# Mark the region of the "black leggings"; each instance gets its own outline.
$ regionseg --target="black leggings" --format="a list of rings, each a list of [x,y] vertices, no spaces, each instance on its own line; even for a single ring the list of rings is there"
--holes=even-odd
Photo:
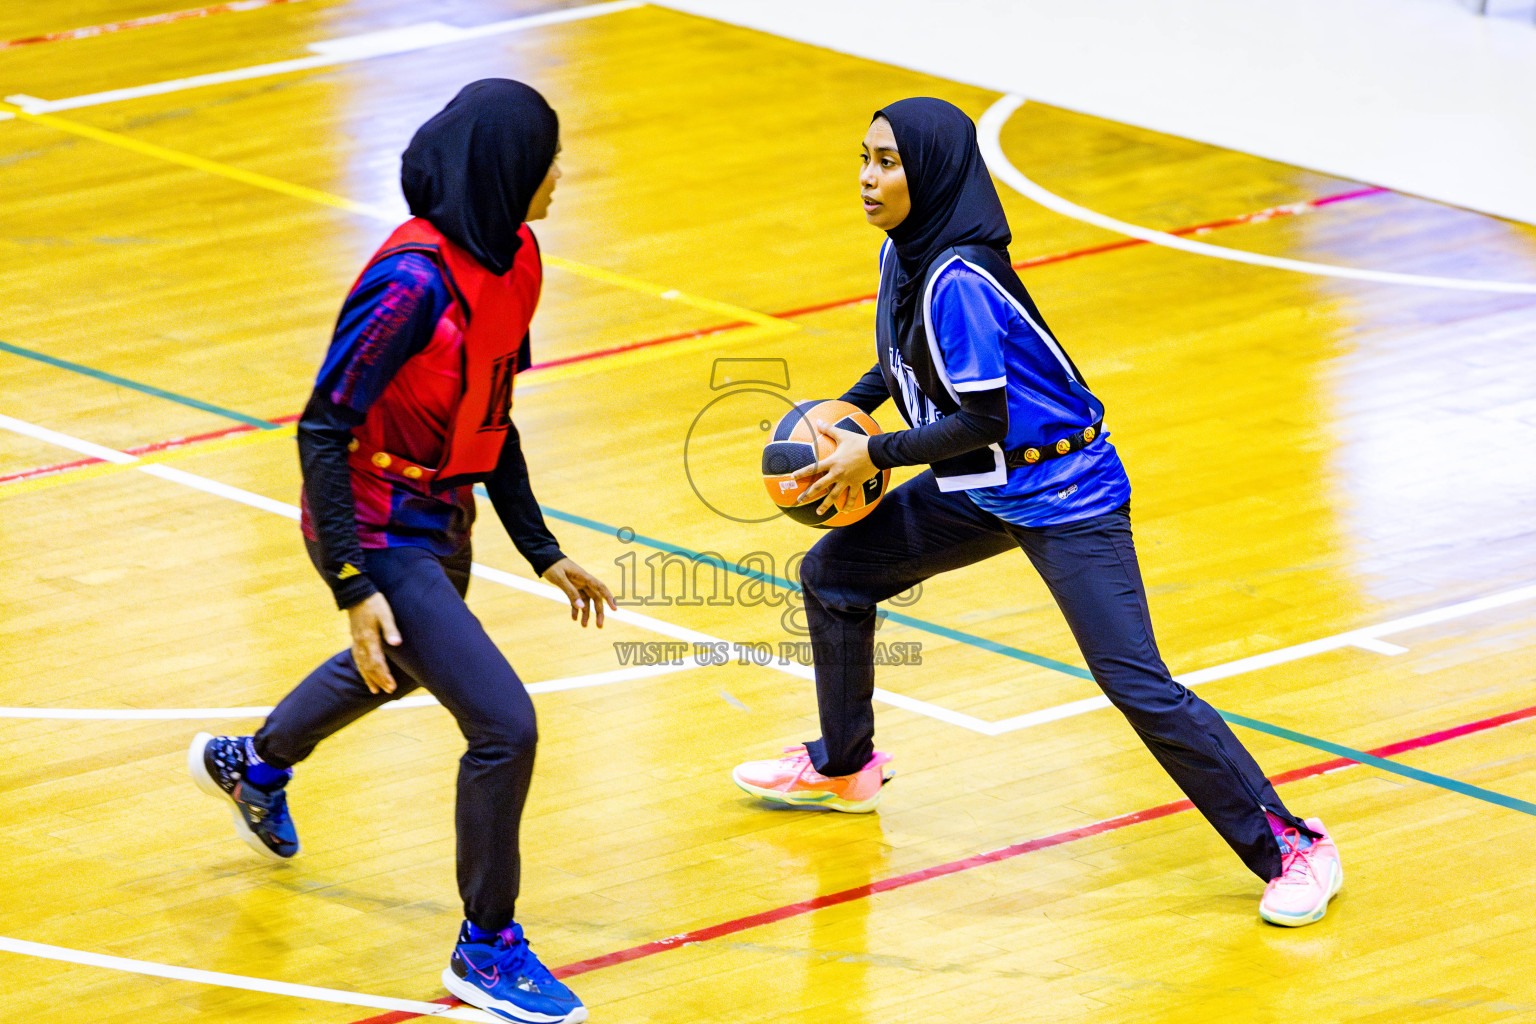
[[[422,548],[402,547],[366,550],[367,572],[391,606],[403,642],[385,651],[398,688],[394,694],[371,694],[347,649],[316,668],[273,711],[254,738],[256,753],[276,768],[285,768],[305,759],[319,742],[368,712],[421,686],[451,712],[468,744],[458,773],[456,815],[458,884],[468,920],[488,932],[503,929],[512,923],[520,878],[519,826],[530,783],[537,739],[534,708],[525,687],[463,600],[469,581],[469,545],[445,560]]]
[[[1030,558],[1061,610],[1097,683],[1176,783],[1254,873],[1266,881],[1281,873],[1280,854],[1264,811],[1291,818],[1267,777],[1213,708],[1171,677],[1157,650],[1131,534],[1128,506],[1090,520],[1041,528],[1018,527],[980,509],[962,492],[941,492],[929,471],[893,490],[867,519],[828,532],[805,558],[800,569],[806,615],[816,655],[815,669],[822,738],[806,744],[816,770],[826,775],[845,775],[859,770],[873,754],[873,715],[875,605],[928,578],[1019,547]]]

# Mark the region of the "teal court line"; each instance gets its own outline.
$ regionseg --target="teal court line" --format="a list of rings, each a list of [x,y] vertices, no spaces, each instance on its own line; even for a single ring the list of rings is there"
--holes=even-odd
[[[1536,804],[1414,768],[1358,750],[1233,713],[1218,711],[1222,718],[1231,724],[1237,725],[1331,753],[1374,768],[1527,814],[1536,816]]]
[[[278,429],[279,424],[111,374],[94,368],[0,341],[0,350],[117,385],[263,429]],[[882,610],[882,614],[891,621],[1080,679],[1092,679],[1087,670],[967,633],[900,613]],[[618,537],[619,528],[541,505],[544,515]],[[731,573],[766,582],[800,593],[799,584],[741,567],[721,559],[718,563]],[[648,546],[696,560],[706,557],[700,553],[635,533],[634,540]],[[483,487],[477,487],[477,493],[486,497]]]
[[[1091,680],[1092,676],[1086,669],[1058,661],[951,628],[897,612],[881,609],[879,613],[891,621],[1081,679]],[[801,593],[801,585],[788,580],[721,560],[716,561],[717,556],[709,555],[630,531],[633,542],[698,561],[703,560],[720,565],[729,572],[749,579],[767,582],[796,593]],[[627,530],[541,505],[542,512],[553,518],[607,534],[623,541],[621,530]]]
[[[1400,776],[1509,809],[1536,816],[1536,804],[1414,768],[1352,748],[1233,713],[1219,712],[1227,722],[1329,753]],[[0,342],[0,350],[55,366],[264,429],[277,429],[280,424],[218,407],[199,400],[128,380],[85,366]],[[896,613],[888,613],[891,620],[1011,657],[1084,678],[1091,678],[1085,670],[942,626]],[[619,529],[599,522],[540,505],[547,516],[619,537]],[[632,540],[669,552],[692,558],[702,556],[685,548],[635,534]],[[789,581],[730,565],[726,566],[741,575],[799,591],[801,587]],[[485,493],[478,484],[476,492]]]
[[[111,374],[101,370],[0,341],[0,350],[52,366],[207,412],[251,426],[263,429],[278,429],[281,425],[264,420],[139,382]]]

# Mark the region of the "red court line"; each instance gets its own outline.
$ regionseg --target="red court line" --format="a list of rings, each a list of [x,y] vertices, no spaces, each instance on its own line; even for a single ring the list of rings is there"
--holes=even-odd
[[[1177,229],[1168,233],[1180,236],[1194,235],[1230,227],[1263,222],[1280,217],[1292,216],[1321,207],[1390,191],[1381,187],[1368,187],[1331,196],[1268,208],[1263,210]],[[575,354],[532,364],[527,372],[573,364],[729,331],[750,325],[745,321],[736,321],[651,339]],[[1152,243],[1139,239],[1123,239],[1105,244],[1027,258],[1014,263],[1014,268],[1022,270]],[[871,293],[769,314],[778,319],[791,319],[815,313],[854,306],[874,301],[875,294]],[[101,460],[85,459],[0,475],[0,484],[61,472],[93,464]],[[217,438],[253,429],[246,426],[125,450],[131,454],[141,454]],[[298,416],[285,416],[272,421],[279,423],[293,422]],[[258,3],[275,2],[298,2],[294,0],[251,0]]]
[[[218,439],[237,434],[252,432],[262,428],[242,424],[215,431],[145,444],[124,449],[127,454],[140,456]],[[86,458],[69,462],[23,470],[0,476],[0,484],[18,481],[52,474],[101,463],[104,459]],[[280,424],[295,422],[299,417],[298,413],[279,417],[270,422]]]
[[[86,27],[0,42],[0,50],[34,44],[90,37],[225,13],[245,11],[280,4],[300,2],[302,0],[237,0],[231,2],[195,9],[171,12],[102,25]]]
[[[704,942],[819,910],[953,874],[1193,809],[1189,800],[1180,800],[1020,843],[739,918],[559,967],[551,971],[557,978],[567,978],[639,959],[684,946]],[[1536,718],[1536,705],[1375,748],[1365,752],[1378,757],[1420,749],[1522,720]],[[1271,780],[1276,786],[1327,773],[1358,762],[1343,757],[1277,774]],[[357,1024],[398,1024],[422,1015],[398,1011],[353,1022]],[[458,1000],[447,998],[435,1001],[449,1005],[460,1005]]]
[[[1263,222],[1281,217],[1292,216],[1325,206],[1391,191],[1381,187],[1368,187],[1336,195],[1273,207],[1251,213],[1176,229],[1167,233],[1179,236],[1195,235],[1226,228]],[[748,326],[747,322],[738,321],[656,339],[592,351],[533,365],[530,370],[574,363]],[[1012,264],[1016,270],[1022,270],[1108,252],[1151,244],[1143,239],[1122,239],[1115,242],[1023,259]],[[860,295],[769,314],[776,319],[788,319],[873,302],[875,293]]]
[[[697,338],[732,330],[750,325],[748,321],[734,321],[716,326],[697,329],[657,338],[591,351],[531,364],[525,373],[648,348],[682,340]],[[782,319],[789,314],[771,314]]]

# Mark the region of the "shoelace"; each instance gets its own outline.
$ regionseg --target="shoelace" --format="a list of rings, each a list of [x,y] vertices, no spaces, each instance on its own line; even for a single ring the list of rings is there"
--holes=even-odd
[[[279,827],[285,826],[290,820],[286,805],[286,795],[281,791],[273,794],[274,799],[269,812],[268,819],[274,826]]]
[[[256,811],[257,823],[270,826],[281,827],[290,821],[286,806],[286,793],[281,789],[269,792],[246,781],[241,784],[246,788],[239,790],[239,798]]]
[[[1311,858],[1316,842],[1304,848],[1301,844],[1301,835],[1297,829],[1287,829],[1280,836],[1282,851],[1282,877],[1289,875],[1294,867],[1307,876],[1309,882],[1314,873]]]
[[[819,773],[814,772],[809,754],[804,746],[783,747],[784,751],[792,756],[784,759],[796,767],[795,779],[800,779],[808,772],[819,775]]]
[[[537,989],[544,979],[539,977],[535,967],[539,962],[532,956],[530,947],[514,926],[500,932],[493,954],[485,964],[475,968],[483,975],[489,971],[497,981],[502,973],[514,979],[527,978]]]

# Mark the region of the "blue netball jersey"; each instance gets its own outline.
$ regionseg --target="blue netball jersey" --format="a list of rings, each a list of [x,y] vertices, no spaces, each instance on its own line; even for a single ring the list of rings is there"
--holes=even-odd
[[[1006,387],[1010,429],[1002,449],[1048,445],[1103,418],[1103,405],[1074,380],[1070,365],[1052,337],[986,275],[957,258],[941,269],[931,283],[928,323],[942,355],[944,368],[955,391],[964,393]],[[1075,453],[1031,466],[1009,469],[1006,483],[966,490],[978,507],[1014,524],[1036,527],[1079,521],[1114,511],[1130,499],[1129,479],[1106,431],[1098,440]]]

